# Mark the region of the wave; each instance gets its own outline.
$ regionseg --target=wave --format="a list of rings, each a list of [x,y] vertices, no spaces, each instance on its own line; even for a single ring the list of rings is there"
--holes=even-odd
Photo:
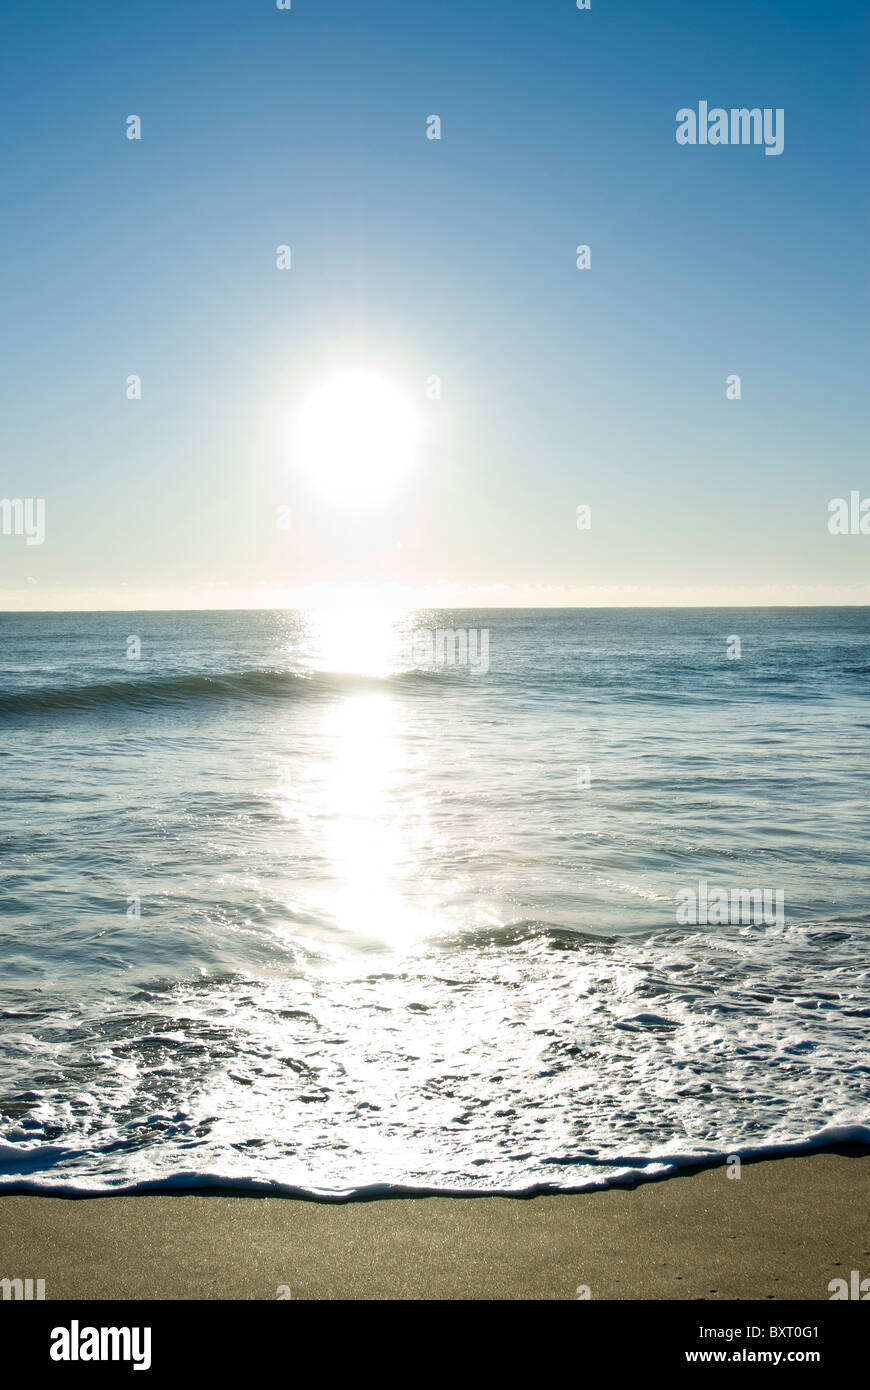
[[[175,707],[203,701],[286,700],[346,692],[388,688],[409,681],[425,683],[434,679],[432,673],[412,670],[388,677],[379,677],[337,673],[306,674],[287,670],[252,669],[237,672],[208,674],[180,674],[77,685],[33,687],[22,691],[0,693],[0,715],[24,715],[47,712],[81,712],[118,709],[145,710],[157,707]]]
[[[737,1145],[726,1150],[699,1148],[676,1152],[658,1150],[645,1154],[600,1154],[588,1152],[551,1158],[546,1162],[567,1167],[607,1168],[614,1171],[592,1174],[575,1183],[566,1180],[513,1186],[416,1185],[396,1183],[372,1183],[344,1189],[329,1189],[288,1184],[277,1179],[238,1176],[208,1171],[181,1171],[158,1178],[131,1180],[98,1176],[71,1178],[61,1177],[52,1170],[66,1159],[81,1159],[81,1154],[58,1145],[18,1144],[0,1140],[0,1191],[5,1195],[28,1193],[68,1197],[89,1197],[213,1191],[236,1191],[258,1195],[281,1195],[306,1200],[332,1203],[421,1196],[529,1198],[544,1195],[573,1194],[664,1179],[689,1170],[722,1165],[736,1157],[746,1163],[825,1151],[841,1151],[853,1154],[870,1151],[870,1126],[859,1124],[829,1125],[801,1139],[750,1145]]]
[[[0,692],[0,717],[46,713],[82,713],[113,710],[141,711],[211,701],[289,700],[351,692],[393,688],[411,683],[442,687],[468,678],[462,667],[448,667],[437,669],[408,669],[385,677],[339,672],[304,672],[271,668],[209,673],[180,673],[78,684],[33,686]],[[619,700],[629,703],[675,706],[730,705],[736,693],[711,686],[675,690],[670,679],[659,687],[627,685],[622,677],[593,670],[548,674],[542,690],[546,698],[584,690],[595,702]],[[777,676],[749,684],[740,694],[741,700],[792,700],[798,696],[789,677],[789,690],[776,689]],[[508,672],[498,672],[498,683],[542,694],[540,673]],[[775,688],[757,689],[761,684]]]

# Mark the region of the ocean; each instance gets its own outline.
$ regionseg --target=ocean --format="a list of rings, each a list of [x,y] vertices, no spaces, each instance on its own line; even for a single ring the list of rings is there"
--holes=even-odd
[[[781,1152],[849,1139],[870,1143],[867,794],[870,789],[870,609],[384,611],[0,614],[0,1186],[4,1191],[109,1192],[218,1185],[339,1197],[388,1191],[505,1192],[576,1190],[667,1174],[707,1156]]]

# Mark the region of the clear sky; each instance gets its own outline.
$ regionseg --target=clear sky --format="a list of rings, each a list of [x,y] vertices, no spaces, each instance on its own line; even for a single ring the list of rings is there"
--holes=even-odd
[[[3,327],[0,349],[0,497],[45,499],[45,543],[0,534],[0,607],[17,608],[268,606],[347,591],[409,601],[481,604],[870,602],[870,536],[828,534],[828,500],[870,491],[867,457],[867,9],[859,0],[593,1],[587,12],[567,0],[297,0],[284,12],[271,0],[5,1],[0,28],[4,210],[0,226]],[[282,427],[338,369],[370,371],[408,402],[418,427],[414,461],[385,495],[336,497],[303,470]],[[699,104],[784,109],[784,152],[771,158],[758,146],[678,146],[676,111]],[[726,376],[741,375],[742,399],[726,400]],[[128,115],[141,116],[142,140],[126,139]],[[591,506],[592,529],[577,530],[577,505]],[[591,246],[591,269],[577,270],[575,247]],[[142,400],[126,399],[129,375],[141,376]],[[439,115],[443,138],[426,139],[427,116]],[[279,245],[291,246],[291,269],[276,268]],[[443,398],[429,400],[426,380],[438,375]]]

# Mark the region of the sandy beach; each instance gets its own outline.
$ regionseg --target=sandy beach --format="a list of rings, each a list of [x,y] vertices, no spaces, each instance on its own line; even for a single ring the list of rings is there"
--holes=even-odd
[[[46,1279],[46,1299],[275,1299],[283,1286],[293,1299],[576,1299],[578,1287],[587,1286],[592,1299],[829,1300],[828,1284],[855,1269],[870,1274],[870,1155],[819,1154],[744,1164],[738,1180],[719,1167],[625,1189],[527,1199],[410,1198],[328,1204],[285,1198],[221,1194],[73,1199],[26,1196],[0,1197],[0,1275]]]

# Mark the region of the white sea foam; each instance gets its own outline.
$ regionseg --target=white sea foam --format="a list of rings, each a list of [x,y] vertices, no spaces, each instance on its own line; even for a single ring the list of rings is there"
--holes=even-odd
[[[609,1156],[607,1175],[585,1177],[580,1181],[542,1182],[496,1187],[436,1185],[414,1186],[397,1183],[374,1183],[354,1188],[319,1188],[288,1184],[276,1179],[242,1178],[223,1171],[181,1171],[165,1177],[135,1181],[86,1179],[49,1181],[48,1174],[21,1176],[37,1160],[52,1162],[42,1145],[0,1144],[0,1191],[23,1193],[51,1192],[54,1196],[87,1196],[137,1194],[218,1189],[290,1196],[330,1202],[386,1197],[440,1195],[525,1197],[559,1192],[576,1193],[663,1179],[686,1170],[723,1164],[736,1156],[743,1161],[756,1161],[849,1147],[870,1148],[870,1125],[838,1125],[826,1127],[802,1139],[775,1144],[738,1147],[727,1152],[706,1149],[629,1157]]]

